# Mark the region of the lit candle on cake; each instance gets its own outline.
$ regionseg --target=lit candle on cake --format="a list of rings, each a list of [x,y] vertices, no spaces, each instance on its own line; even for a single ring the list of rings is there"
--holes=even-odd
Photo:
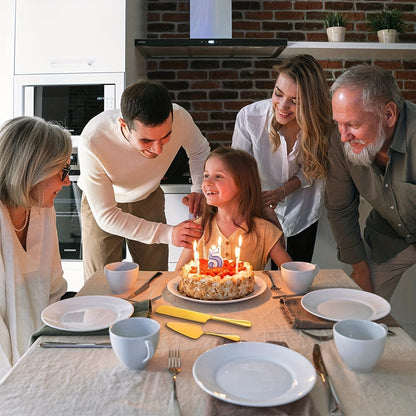
[[[194,262],[196,262],[197,254],[197,249],[196,251],[197,245],[196,239],[195,241],[194,239],[193,246],[194,258]]]
[[[197,272],[199,275],[200,271],[199,256],[199,255],[197,251],[194,254],[195,261],[197,266]]]
[[[220,254],[220,247],[217,247],[213,245],[211,249],[209,249],[208,266],[209,268],[218,267],[222,267],[223,265],[223,260]]]
[[[236,247],[235,249],[236,263],[236,273],[238,273],[238,267],[239,267],[238,265],[240,257],[240,247]]]
[[[197,271],[199,275],[199,255],[197,249],[197,243],[195,239],[193,243],[194,257],[194,262],[197,267]]]

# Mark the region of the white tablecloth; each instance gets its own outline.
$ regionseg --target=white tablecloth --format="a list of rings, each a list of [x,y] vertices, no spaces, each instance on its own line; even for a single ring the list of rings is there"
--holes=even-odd
[[[167,370],[167,356],[169,348],[180,347],[182,362],[182,370],[178,377],[178,394],[184,416],[211,415],[213,399],[198,387],[192,376],[192,366],[197,357],[207,350],[223,343],[221,338],[205,335],[197,340],[187,338],[168,329],[165,324],[179,319],[153,313],[152,318],[161,323],[161,338],[156,352],[147,369],[139,371],[128,370],[120,363],[111,349],[46,349],[38,347],[39,342],[47,340],[106,340],[106,336],[42,337],[36,341],[20,361],[0,383],[0,415],[26,415],[165,415],[173,414],[171,376]],[[356,416],[383,415],[407,416],[415,414],[416,370],[416,343],[400,328],[395,327],[396,336],[388,337],[385,350],[379,363],[372,373],[357,374],[347,369],[338,357],[333,340],[320,343],[323,356],[340,398],[346,415]],[[167,272],[154,280],[147,291],[138,296],[135,300],[152,298],[162,293],[162,297],[153,303],[153,311],[158,305],[166,304],[222,316],[252,320],[252,328],[244,328],[211,320],[203,325],[204,330],[240,335],[245,341],[282,341],[311,361],[314,340],[291,328],[284,317],[278,300],[272,299],[268,289],[258,297],[244,302],[218,305],[202,304],[178,298],[165,289],[167,282],[177,275],[173,272]],[[321,270],[315,280],[312,289],[331,287],[357,287],[342,270]],[[78,295],[107,295],[111,293],[103,273],[97,273],[86,284]],[[322,415],[327,415],[327,399],[319,377],[311,395],[316,407]],[[150,276],[152,272],[140,272],[138,285]],[[268,278],[261,273],[256,274],[271,287]],[[279,272],[273,272],[278,283],[282,285]],[[245,414],[251,413],[245,409]]]

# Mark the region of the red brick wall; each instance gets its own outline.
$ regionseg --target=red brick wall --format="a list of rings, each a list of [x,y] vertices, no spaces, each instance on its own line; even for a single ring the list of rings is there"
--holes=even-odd
[[[147,60],[147,75],[149,79],[161,81],[170,90],[173,100],[188,110],[204,134],[212,144],[230,144],[236,114],[241,107],[254,101],[270,97],[275,80],[272,68],[280,60],[256,58],[251,59],[175,58],[167,57]],[[285,38],[291,41],[326,41],[327,37],[322,18],[328,11],[338,11],[347,16],[350,22],[347,28],[346,41],[353,42],[377,42],[376,34],[369,32],[366,23],[369,16],[386,8],[396,8],[402,10],[407,26],[406,34],[399,34],[399,42],[416,43],[416,5],[414,1],[399,0],[389,1],[289,1],[282,0],[268,1],[242,1],[232,0],[232,38]],[[170,1],[166,0],[147,0],[147,38],[189,38],[189,19],[190,0]],[[346,68],[354,64],[364,62],[378,65],[393,71],[404,97],[416,103],[416,56],[411,59],[404,61],[381,60],[377,61],[325,60],[320,61],[327,74],[329,84]]]

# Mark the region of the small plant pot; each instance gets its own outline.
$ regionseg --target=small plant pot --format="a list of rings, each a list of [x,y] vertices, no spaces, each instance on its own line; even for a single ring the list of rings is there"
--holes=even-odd
[[[327,28],[327,33],[329,43],[330,42],[344,42],[346,30],[346,28],[341,26],[334,26],[336,27],[331,27]]]
[[[378,39],[380,43],[395,43],[397,40],[397,31],[393,29],[382,29],[384,30],[379,30],[377,33]]]

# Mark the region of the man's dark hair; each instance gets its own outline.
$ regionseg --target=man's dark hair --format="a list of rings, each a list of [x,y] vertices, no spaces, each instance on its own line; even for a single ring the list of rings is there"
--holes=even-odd
[[[162,85],[154,82],[146,81],[138,81],[128,86],[124,91],[121,98],[121,108],[122,116],[130,131],[134,128],[133,121],[137,120],[146,126],[152,127],[157,126],[166,121],[173,111],[172,104],[168,90]]]

